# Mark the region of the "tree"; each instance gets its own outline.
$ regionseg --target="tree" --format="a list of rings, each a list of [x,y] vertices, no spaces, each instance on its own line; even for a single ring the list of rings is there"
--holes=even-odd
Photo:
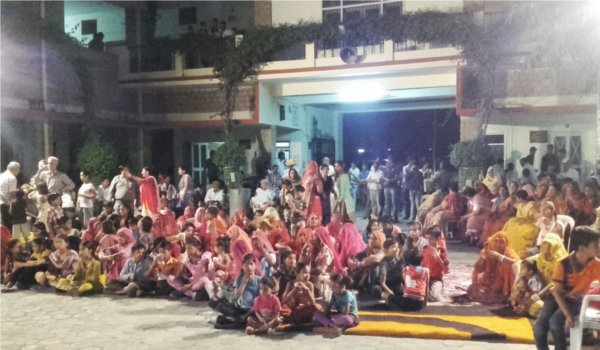
[[[87,138],[84,145],[80,151],[77,158],[77,163],[80,169],[89,173],[92,183],[99,184],[103,179],[108,178],[118,171],[118,157],[113,145],[102,140],[100,136],[95,133],[91,133]]]

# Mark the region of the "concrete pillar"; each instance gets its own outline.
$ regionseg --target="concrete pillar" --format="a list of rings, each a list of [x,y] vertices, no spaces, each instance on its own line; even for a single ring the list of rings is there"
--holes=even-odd
[[[474,117],[466,117],[460,116],[460,140],[463,141],[475,140],[478,136],[479,128],[478,130],[479,125],[478,120]]]

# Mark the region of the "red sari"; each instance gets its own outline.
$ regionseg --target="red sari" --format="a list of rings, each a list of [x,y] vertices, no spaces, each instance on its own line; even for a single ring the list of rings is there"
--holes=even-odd
[[[311,160],[308,164],[302,179],[302,184],[306,191],[307,198],[306,203],[308,203],[307,210],[307,217],[311,217],[311,214],[315,214],[322,218],[322,208],[321,197],[323,193],[324,184],[319,174],[319,169],[317,163]]]
[[[159,211],[159,199],[158,186],[156,180],[153,176],[147,176],[149,177],[143,178],[139,181],[140,193],[140,199],[142,210],[142,216],[148,216],[154,218],[158,215]]]

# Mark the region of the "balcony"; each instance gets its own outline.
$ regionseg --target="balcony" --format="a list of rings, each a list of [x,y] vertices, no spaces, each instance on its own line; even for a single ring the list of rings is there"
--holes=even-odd
[[[213,73],[212,64],[205,59],[200,51],[186,54],[182,54],[173,50],[152,51],[129,48],[122,44],[110,47],[109,51],[119,56],[119,79],[121,83],[139,83],[143,81],[157,79],[170,79],[197,77],[210,80],[210,83],[217,83],[212,80]],[[456,48],[428,43],[418,43],[409,41],[397,43],[389,40],[377,43],[355,47],[358,55],[367,55],[362,63],[371,63],[434,58],[446,57],[451,58],[458,56],[459,52]],[[343,66],[347,65],[340,58],[340,47],[327,48],[317,48],[320,43],[298,43],[273,55],[271,61],[266,63],[262,70],[264,72],[280,70],[335,66]],[[139,59],[135,56],[139,51],[142,55]]]

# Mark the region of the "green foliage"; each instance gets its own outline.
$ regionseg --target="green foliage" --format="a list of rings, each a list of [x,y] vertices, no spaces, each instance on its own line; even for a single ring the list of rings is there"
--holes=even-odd
[[[453,145],[450,155],[450,163],[457,168],[468,167],[484,168],[490,161],[492,157],[490,147],[480,139],[478,139],[471,141],[462,141]]]
[[[239,146],[239,143],[235,140],[229,137],[215,152],[214,163],[222,170],[223,168],[230,167],[237,169],[246,164],[245,150]]]
[[[77,158],[77,163],[80,169],[89,172],[91,180],[96,185],[106,178],[110,178],[110,176],[118,171],[118,156],[112,144],[105,142],[96,134],[92,132],[87,138],[83,147],[80,151]]]

